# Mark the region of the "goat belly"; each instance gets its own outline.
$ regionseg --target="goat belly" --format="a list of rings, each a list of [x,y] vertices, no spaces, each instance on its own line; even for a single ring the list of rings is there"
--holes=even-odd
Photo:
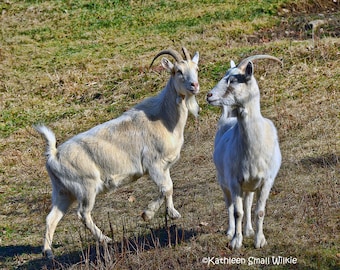
[[[134,175],[122,174],[118,174],[116,175],[112,175],[107,178],[106,177],[105,184],[106,189],[116,189],[120,187],[128,184],[134,181],[135,181],[143,175],[138,174]]]
[[[243,191],[249,191],[254,192],[255,191],[263,185],[265,179],[262,177],[257,177],[255,178],[244,178],[243,177],[241,185]]]

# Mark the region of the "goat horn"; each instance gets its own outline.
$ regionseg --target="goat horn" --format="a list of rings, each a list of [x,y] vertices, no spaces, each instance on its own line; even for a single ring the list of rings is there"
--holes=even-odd
[[[182,47],[182,50],[185,56],[187,61],[191,60],[191,58],[190,54],[186,48],[184,47]]]
[[[183,60],[182,56],[176,51],[172,49],[166,49],[168,50],[163,50],[156,55],[153,60],[151,64],[150,63],[150,67],[152,66],[154,62],[158,57],[162,55],[167,54],[173,57],[176,61],[177,62],[179,62]]]
[[[273,56],[269,55],[256,55],[248,57],[243,60],[238,64],[238,68],[242,69],[246,64],[250,61],[261,59],[270,59],[278,62],[282,64],[280,65],[283,66],[283,62],[279,59]]]

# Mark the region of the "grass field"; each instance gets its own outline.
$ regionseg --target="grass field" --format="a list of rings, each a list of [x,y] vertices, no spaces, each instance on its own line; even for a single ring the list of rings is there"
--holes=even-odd
[[[78,1],[6,0],[0,2],[1,29],[0,38],[0,269],[340,269],[339,143],[340,125],[340,22],[339,1],[321,0],[222,1],[216,0],[155,1],[83,0]],[[200,91],[198,98],[201,109],[198,121],[190,115],[185,132],[185,142],[180,159],[172,169],[175,206],[183,216],[175,222],[164,217],[164,207],[149,224],[141,219],[140,214],[157,191],[147,176],[117,191],[98,196],[93,215],[94,220],[102,230],[115,239],[112,246],[100,246],[76,217],[74,207],[58,226],[54,241],[55,261],[49,261],[42,257],[41,248],[45,227],[45,220],[50,208],[51,186],[45,167],[45,142],[32,128],[33,124],[44,122],[54,130],[59,143],[82,131],[118,116],[144,98],[155,95],[164,87],[169,75],[158,66],[159,62],[149,69],[150,62],[159,51],[170,47],[179,50],[184,45],[191,52],[200,51]],[[255,62],[255,74],[261,90],[261,107],[263,115],[273,120],[278,130],[283,158],[282,166],[267,203],[264,230],[269,245],[257,251],[253,246],[253,239],[245,239],[243,248],[238,251],[230,251],[226,235],[227,214],[212,160],[213,142],[220,111],[206,104],[205,95],[225,73],[232,58],[236,63],[245,57],[254,54],[271,54],[284,60],[284,69],[269,61]],[[263,260],[272,256],[296,259],[296,264],[287,263],[276,266]],[[209,258],[234,258],[245,263],[206,264],[203,260]],[[308,27],[308,23],[319,18],[325,23],[314,32]],[[253,258],[260,259],[253,265],[249,265]]]

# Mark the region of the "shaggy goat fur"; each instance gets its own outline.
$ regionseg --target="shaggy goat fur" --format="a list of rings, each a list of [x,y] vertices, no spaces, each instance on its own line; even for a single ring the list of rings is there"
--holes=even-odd
[[[189,111],[196,116],[199,108],[194,96],[199,92],[198,75],[198,64],[199,56],[198,51],[191,60],[188,51],[183,48],[186,57],[185,61],[176,51],[170,50],[163,51],[156,56],[154,60],[160,55],[168,54],[174,57],[176,61],[173,65],[167,58],[162,58],[162,64],[165,69],[170,72],[171,76],[166,86],[159,95],[145,100],[117,118],[97,126],[70,139],[56,148],[56,138],[52,131],[44,126],[37,126],[36,130],[44,136],[48,144],[46,153],[47,157],[46,165],[52,184],[52,209],[46,219],[46,231],[43,251],[49,258],[53,257],[52,248],[52,238],[57,225],[60,220],[74,201],[78,201],[78,216],[98,240],[107,242],[111,241],[93,222],[91,214],[97,194],[108,189],[115,189],[146,174],[156,183],[160,191],[160,196],[150,203],[142,215],[145,220],[152,218],[165,199],[169,216],[173,218],[179,218],[180,214],[174,207],[172,198],[173,190],[173,185],[169,169],[179,159],[180,151],[184,141],[183,134]]]
[[[245,211],[246,217],[244,230],[246,237],[254,234],[251,222],[251,209],[254,191],[257,193],[257,203],[255,212],[256,220],[255,247],[259,248],[267,244],[263,231],[263,224],[266,201],[281,164],[281,157],[276,129],[272,122],[261,115],[260,106],[260,92],[256,81],[253,75],[253,65],[251,61],[256,59],[267,58],[277,61],[281,61],[273,56],[260,55],[247,58],[236,67],[235,63],[231,61],[231,67],[223,78],[207,95],[207,100],[209,104],[222,107],[222,115],[219,121],[218,128],[215,139],[214,162],[217,170],[218,180],[223,191],[229,217],[229,227],[227,233],[228,237],[231,241],[230,245],[233,250],[241,247],[243,238],[242,231],[242,219]],[[244,200],[244,211],[242,198]]]

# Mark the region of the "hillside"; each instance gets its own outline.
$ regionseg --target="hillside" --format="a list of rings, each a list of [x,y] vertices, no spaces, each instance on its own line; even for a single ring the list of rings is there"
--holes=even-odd
[[[1,28],[0,43],[0,223],[0,269],[279,269],[338,269],[340,261],[339,187],[340,75],[340,23],[339,2],[326,0],[228,1],[211,0],[159,1],[83,1],[6,0],[0,3]],[[200,92],[197,97],[201,110],[199,118],[189,117],[185,133],[185,142],[180,159],[171,171],[174,187],[174,204],[183,217],[175,221],[166,219],[163,207],[151,222],[146,223],[139,216],[158,190],[146,177],[119,190],[98,196],[92,218],[102,230],[114,238],[114,245],[107,247],[99,246],[77,218],[75,205],[58,226],[54,240],[55,261],[49,261],[42,257],[41,248],[45,227],[45,219],[50,209],[51,187],[45,167],[45,142],[32,128],[32,124],[45,123],[55,131],[59,143],[98,124],[116,117],[146,97],[155,95],[164,87],[169,76],[161,67],[159,60],[149,69],[153,57],[160,51],[169,47],[179,50],[184,45],[192,54],[198,50],[200,54]],[[270,54],[284,60],[283,68],[270,61],[255,62],[255,74],[261,90],[261,109],[264,116],[272,120],[277,127],[283,159],[281,168],[267,203],[264,230],[269,245],[257,251],[253,246],[253,239],[244,239],[244,247],[239,251],[230,251],[226,235],[227,214],[212,159],[213,143],[220,110],[208,105],[205,100],[206,94],[225,74],[231,59],[237,63],[247,56],[256,54]],[[275,266],[263,259],[273,257],[288,257],[288,262]],[[214,265],[203,258],[236,258],[239,262],[225,261]],[[311,29],[310,22],[321,19],[322,25],[316,29]]]

